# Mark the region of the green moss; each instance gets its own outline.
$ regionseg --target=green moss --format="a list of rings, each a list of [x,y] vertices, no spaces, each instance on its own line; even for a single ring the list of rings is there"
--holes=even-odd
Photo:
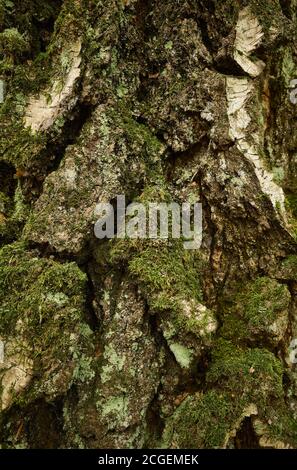
[[[125,101],[118,103],[114,109],[110,109],[107,117],[113,126],[117,124],[124,134],[125,139],[130,149],[140,149],[140,156],[146,168],[146,184],[159,183],[160,176],[162,173],[161,160],[165,150],[165,146],[160,141],[150,130],[148,127],[135,121],[128,107],[127,103]],[[163,180],[161,177],[161,181],[163,184]],[[142,201],[145,199],[142,196]]]
[[[163,446],[171,446],[181,448],[211,448],[224,446],[232,436],[230,432],[237,429],[246,414],[257,414],[257,419],[264,423],[268,423],[266,434],[271,439],[283,440],[287,442],[296,442],[297,428],[285,404],[282,380],[283,376],[283,368],[281,362],[270,352],[264,349],[239,348],[229,341],[218,339],[212,351],[212,357],[209,369],[206,376],[206,383],[209,390],[203,395],[195,394],[187,398],[167,421],[163,437]]]
[[[10,209],[11,205],[11,201],[9,197],[5,194],[2,192],[0,192],[0,213],[3,214],[3,215],[8,213]]]
[[[234,341],[249,340],[260,336],[267,339],[269,329],[289,307],[291,297],[287,287],[268,277],[261,277],[247,284],[246,287],[235,296],[234,303],[225,317],[223,326],[221,332],[222,336],[228,339],[233,339]]]
[[[283,398],[282,378],[283,370],[281,362],[270,352],[264,349],[242,349],[235,346],[231,342],[219,339],[212,350],[212,361],[207,376],[207,383],[215,384],[223,390],[233,393],[237,395],[240,390],[240,396],[248,401],[258,403],[261,407],[267,406],[272,398]]]
[[[2,334],[12,333],[15,328],[17,319],[21,318],[28,321],[32,328],[38,330],[46,319],[51,319],[54,310],[59,307],[55,295],[63,296],[64,301],[68,300],[68,306],[82,308],[81,298],[84,293],[86,278],[84,274],[78,269],[74,263],[62,264],[46,259],[39,259],[33,252],[27,251],[24,243],[19,242],[3,247],[0,252],[0,296],[1,301],[0,330]]]
[[[286,286],[280,284],[275,280],[265,277],[257,279],[249,285],[244,293],[238,296],[237,301],[241,304],[244,317],[249,323],[252,326],[259,326],[263,324],[271,323],[277,319],[278,313],[289,307],[290,299],[290,295]]]
[[[225,446],[232,437],[232,432],[237,430],[245,416],[255,415],[263,424],[268,440],[275,440],[296,445],[297,433],[297,426],[285,403],[282,382],[282,376],[283,370],[280,361],[271,353],[263,349],[243,349],[235,347],[231,342],[219,340],[214,348],[210,368],[206,378],[208,386],[213,387],[203,395],[197,394],[191,395],[180,405],[172,416],[167,420],[163,436],[162,446],[166,447],[189,448],[213,448]]]
[[[3,245],[11,243],[19,237],[21,236],[21,232],[22,228],[17,220],[9,218],[7,219],[3,216],[0,213],[0,247],[4,246]]]
[[[18,182],[15,192],[14,197],[14,207],[12,215],[12,219],[19,221],[25,221],[29,214],[29,208],[25,201],[20,182]]]
[[[269,36],[270,30],[273,26],[281,26],[285,27],[285,19],[283,14],[278,0],[271,0],[268,2],[265,0],[246,0],[245,3],[250,7],[253,12],[257,17],[264,31],[266,36]]]
[[[29,206],[25,201],[23,195],[20,183],[19,181],[15,190],[13,198],[9,198],[6,196],[1,197],[2,192],[0,195],[0,246],[10,243],[17,238],[21,236],[22,227],[26,219],[29,214]]]
[[[178,408],[172,417],[167,421],[163,437],[162,447],[191,448],[214,448],[223,447],[228,433],[233,428],[243,410],[243,406],[240,397],[236,404],[228,394],[214,390],[210,390],[206,394],[202,395],[196,394],[187,398]]]
[[[290,88],[291,82],[294,77],[295,77],[297,69],[291,48],[285,47],[281,49],[282,54],[281,75],[283,77],[284,83],[287,88]]]
[[[284,403],[280,403],[275,410],[272,406],[268,411],[267,418],[270,423],[268,430],[268,435],[273,439],[279,440],[290,444],[292,448],[296,448],[297,436],[297,424],[296,420],[292,416],[292,415],[288,410]]]
[[[289,192],[286,196],[285,201],[285,205],[288,212],[288,217],[292,236],[297,242],[297,198],[296,193]]]
[[[170,348],[172,344],[183,343],[187,335],[192,334],[208,341],[216,330],[217,324],[214,313],[203,305],[202,279],[204,266],[200,251],[184,249],[183,240],[133,240],[116,240],[112,242],[111,255],[110,259],[114,266],[125,265],[132,278],[140,287],[143,294],[146,298],[151,312],[161,315],[164,333]],[[191,347],[187,342],[183,345],[189,354]],[[177,359],[179,363],[184,362]]]
[[[284,273],[285,277],[291,279],[296,280],[297,278],[297,255],[290,255],[283,261],[282,266],[282,272]]]
[[[25,52],[29,50],[29,43],[21,33],[15,28],[8,28],[3,31],[0,35],[0,55],[2,55],[13,64],[15,59],[20,56]]]
[[[111,255],[112,262],[126,261],[128,264],[128,269],[131,275],[139,283],[148,299],[151,310],[160,312],[170,310],[176,312],[176,321],[187,330],[193,330],[195,326],[190,318],[178,316],[183,309],[183,302],[193,301],[200,302],[202,299],[201,278],[202,263],[198,253],[184,249],[182,241],[178,240],[171,241],[161,240],[156,241],[150,240],[141,240],[131,241],[130,248],[128,240],[116,242],[112,250]]]
[[[203,328],[207,326],[208,320],[207,311],[198,316],[198,305],[203,299],[201,279],[204,267],[200,251],[194,250],[185,250],[183,239],[171,239],[171,220],[169,216],[169,224],[168,231],[169,239],[116,239],[110,242],[110,261],[114,266],[125,265],[132,277],[141,288],[148,301],[151,311],[162,313],[170,312],[170,321],[176,333],[181,330],[185,333],[191,332],[200,335]],[[171,204],[172,200],[170,189],[165,182],[161,166],[156,166],[150,175],[150,184],[146,185],[143,191],[136,201],[143,204],[148,208],[150,202]],[[159,146],[156,142],[149,140],[152,149],[156,146],[156,153]]]
[[[17,168],[27,167],[39,154],[41,150],[46,145],[46,137],[39,134],[32,134],[30,129],[24,128],[22,119],[25,108],[21,95],[15,95],[13,98],[8,96],[4,104],[0,108],[0,117],[1,121],[0,136],[0,151],[3,160],[14,165]]]
[[[288,209],[292,212],[293,218],[294,216],[297,220],[297,195],[295,194],[290,194],[286,196],[286,205]]]
[[[87,324],[85,318],[86,275],[82,273],[75,263],[69,263],[61,264],[51,259],[39,258],[37,252],[27,250],[24,242],[17,242],[11,245],[4,246],[0,251],[0,333],[5,342],[9,342],[16,337],[18,341],[18,354],[33,361],[33,367],[39,377],[44,381],[40,384],[38,380],[17,399],[22,406],[36,398],[45,385],[43,376],[47,376],[46,387],[55,387],[55,374],[62,374],[59,385],[61,389],[69,387],[73,382],[88,382],[95,376],[92,367],[92,333]],[[61,363],[65,369],[61,371]]]

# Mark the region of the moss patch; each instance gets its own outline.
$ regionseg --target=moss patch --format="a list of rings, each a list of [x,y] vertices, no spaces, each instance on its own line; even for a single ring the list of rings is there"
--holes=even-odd
[[[169,419],[165,428],[162,445],[163,447],[188,448],[214,448],[223,447],[228,431],[233,428],[243,410],[243,405],[240,405],[240,398],[236,405],[230,396],[225,393],[211,390],[204,395],[196,394],[186,399],[179,407],[171,419]]]
[[[235,346],[230,342],[221,339],[216,342],[216,344],[212,350],[212,362],[209,370],[207,374],[207,383],[216,384],[221,388],[232,393],[240,387],[244,399],[258,403],[269,403],[269,398],[274,397],[279,398],[283,396],[282,379],[283,368],[280,361],[270,352],[264,349],[242,349]]]
[[[291,297],[287,287],[268,277],[261,277],[252,282],[248,283],[246,287],[236,295],[233,305],[224,319],[224,323],[221,332],[222,336],[235,341],[256,340],[269,341],[269,337],[280,338],[285,329],[287,324],[288,308],[290,303]]]
[[[79,269],[75,263],[69,263],[61,264],[53,260],[38,258],[38,252],[26,250],[25,243],[19,242],[2,247],[0,254],[0,334],[6,346],[7,351],[13,350],[12,343],[17,340],[17,348],[10,353],[18,355],[16,361],[31,360],[36,378],[41,377],[42,381],[35,379],[26,393],[22,394],[21,405],[37,397],[41,391],[51,394],[66,391],[72,382],[83,382],[90,381],[93,377],[91,352],[93,345],[92,338],[93,334],[85,320],[86,312],[85,302],[86,288],[86,276]]]
[[[297,426],[290,414],[285,402],[282,381],[283,368],[279,360],[269,351],[262,349],[243,349],[235,347],[231,342],[219,340],[213,350],[212,361],[207,377],[207,383],[212,388],[203,395],[195,394],[187,398],[177,409],[173,416],[167,420],[163,436],[162,446],[167,447],[190,448],[213,448],[226,446],[235,435],[244,417],[253,415],[264,424],[267,439],[285,442],[294,446],[297,435]]]

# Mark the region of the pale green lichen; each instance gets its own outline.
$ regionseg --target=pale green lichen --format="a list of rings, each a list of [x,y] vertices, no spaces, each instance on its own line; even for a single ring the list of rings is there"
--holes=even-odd
[[[112,376],[112,375],[115,371],[118,372],[122,371],[125,363],[125,359],[124,357],[119,355],[112,345],[106,345],[105,349],[104,350],[104,359],[106,360],[106,364],[102,367],[101,376],[102,383],[104,383],[108,381]]]
[[[186,369],[190,367],[193,357],[193,350],[187,348],[181,344],[175,343],[169,343],[169,347],[172,352],[174,355],[176,360],[180,365],[181,367]]]
[[[76,361],[76,365],[73,372],[73,382],[78,382],[89,383],[95,376],[95,372],[93,366],[93,361],[92,357],[89,357],[84,354],[74,352],[73,355],[73,360]]]
[[[291,83],[294,77],[296,76],[297,70],[296,64],[294,59],[293,56],[291,48],[285,47],[283,50],[283,55],[281,69],[281,74],[284,80],[284,83],[287,88],[291,88]]]
[[[127,405],[128,399],[129,398],[124,395],[123,395],[116,397],[112,397],[107,401],[106,401],[102,407],[102,415],[104,416],[115,415],[114,418],[115,418],[120,422],[124,420],[128,412],[128,408]]]

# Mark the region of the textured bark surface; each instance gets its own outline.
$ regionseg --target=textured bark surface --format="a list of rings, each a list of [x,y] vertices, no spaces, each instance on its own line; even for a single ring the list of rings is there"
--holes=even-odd
[[[0,91],[4,99],[0,106],[0,361],[1,444],[3,448],[119,448],[166,447],[173,448],[256,447],[297,448],[297,376],[289,347],[297,335],[297,106],[291,80],[297,79],[297,0],[215,0],[68,0],[60,1],[0,0]],[[185,250],[180,240],[97,240],[94,235],[95,209],[97,202],[114,202],[118,194],[125,194],[128,202],[203,202],[203,242],[200,250]]]

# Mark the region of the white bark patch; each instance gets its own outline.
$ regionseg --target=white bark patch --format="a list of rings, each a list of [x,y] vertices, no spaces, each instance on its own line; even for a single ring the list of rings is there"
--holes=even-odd
[[[251,117],[246,108],[246,104],[250,96],[254,92],[254,87],[251,79],[243,78],[227,77],[226,82],[226,90],[228,106],[228,113],[230,128],[230,136],[236,143],[238,148],[253,164],[257,178],[258,178],[262,191],[269,196],[272,203],[275,208],[279,207],[285,215],[285,197],[282,188],[277,185],[273,180],[273,174],[266,169],[257,150],[261,144],[261,138],[260,133],[249,134],[248,128],[251,121]]]
[[[0,363],[1,365],[4,361],[4,343],[1,339],[0,341]]]
[[[253,88],[252,83],[246,78],[240,78],[240,79],[233,77],[228,77],[227,82],[227,95],[229,108],[228,109],[230,114],[233,114],[242,109]]]
[[[0,395],[1,403],[1,409],[4,410],[10,407],[15,397],[20,394],[23,390],[27,388],[31,381],[33,376],[33,361],[27,357],[24,352],[26,349],[26,344],[20,345],[17,341],[13,341],[7,344],[7,352],[6,356],[0,364],[0,374],[1,396]],[[18,348],[19,352],[15,352]],[[23,347],[22,353],[20,351]]]
[[[5,84],[4,80],[0,79],[0,104],[2,104],[4,102],[5,98]]]
[[[66,109],[74,88],[75,83],[80,74],[80,70],[81,58],[80,54],[81,48],[81,41],[79,40],[71,45],[68,51],[69,58],[71,65],[67,74],[61,84],[61,79],[54,82],[51,89],[47,90],[36,99],[32,97],[28,105],[25,116],[25,127],[31,127],[32,131],[45,131],[52,125],[57,117]]]
[[[266,64],[260,60],[251,60],[250,55],[260,44],[264,34],[261,26],[258,21],[257,17],[252,12],[248,6],[240,11],[236,28],[236,36],[235,43],[234,60],[239,64],[242,69],[252,77],[256,77],[261,74]]]

